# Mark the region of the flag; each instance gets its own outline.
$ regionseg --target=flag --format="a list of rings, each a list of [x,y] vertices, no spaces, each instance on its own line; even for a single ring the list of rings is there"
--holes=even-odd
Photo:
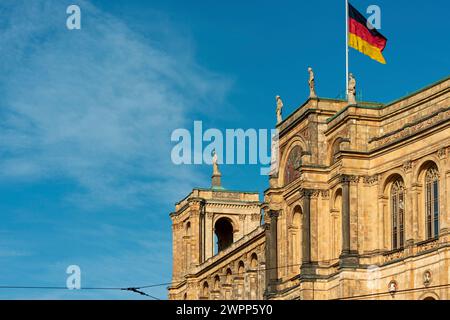
[[[382,54],[388,40],[375,28],[369,28],[370,24],[367,23],[367,19],[349,3],[349,22],[348,20],[349,28],[349,46],[357,50],[375,60],[383,64],[387,64]]]

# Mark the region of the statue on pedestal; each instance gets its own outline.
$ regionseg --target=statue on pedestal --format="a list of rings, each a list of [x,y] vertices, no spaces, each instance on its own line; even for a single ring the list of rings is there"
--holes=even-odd
[[[276,110],[277,120],[277,124],[281,123],[282,121],[282,113],[283,103],[279,95],[277,95],[276,98],[277,105]]]
[[[314,73],[311,67],[308,67],[309,77],[309,85],[310,93],[309,98],[317,98],[317,96],[315,90],[315,82]]]
[[[351,104],[356,104],[356,80],[353,75],[352,73],[349,74],[348,87],[348,103]]]
[[[213,171],[213,175],[221,175],[220,171],[219,170],[218,163],[218,159],[217,154],[214,148],[212,152],[213,158],[212,156]]]
[[[212,162],[213,166],[212,183],[212,188],[215,189],[223,189],[221,185],[221,174],[219,170],[218,163],[218,157],[216,152],[214,148],[212,151]]]

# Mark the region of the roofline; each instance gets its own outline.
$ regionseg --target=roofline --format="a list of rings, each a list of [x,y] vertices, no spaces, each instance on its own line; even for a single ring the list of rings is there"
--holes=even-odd
[[[260,192],[258,191],[252,191],[232,190],[224,189],[206,188],[193,188],[191,192],[186,196],[180,200],[175,203],[175,205],[177,205],[181,203],[187,199],[192,195],[195,190],[202,191],[224,192],[233,193],[253,194],[258,194],[259,196]]]
[[[224,189],[206,188],[195,188],[192,190],[207,191],[225,192],[235,193],[239,193],[252,194],[259,193],[259,191],[251,191],[233,190]]]
[[[450,76],[448,76],[446,77],[441,79],[433,83],[419,89],[411,93],[397,99],[386,104],[385,105],[384,107],[388,107],[401,101],[409,98],[422,92],[427,90],[444,82],[450,80]]]
[[[373,109],[380,109],[388,107],[401,101],[409,98],[431,88],[444,82],[450,80],[450,76],[447,76],[433,83],[419,89],[411,93],[390,102],[386,103],[377,102],[369,101],[358,101],[356,105],[351,105],[362,108]],[[344,102],[348,101],[344,99],[321,97],[315,98],[309,98],[298,107],[294,110],[281,122],[276,126],[277,128],[285,122],[298,111],[304,107],[311,100],[316,100],[320,101],[321,100],[337,102]],[[340,110],[336,115],[335,115],[327,120],[328,123],[339,114],[343,111],[347,109],[350,105]]]
[[[306,105],[307,105],[310,100],[317,100],[318,102],[322,101],[343,102],[347,102],[347,100],[343,99],[334,98],[322,97],[318,97],[316,98],[309,98],[287,116],[283,121],[276,125],[276,128],[278,128],[298,111],[304,107]],[[379,102],[367,101],[361,101],[357,103],[359,104],[360,106],[370,108],[370,106],[379,107],[377,106],[384,105],[384,104]],[[318,109],[313,109],[316,110]]]

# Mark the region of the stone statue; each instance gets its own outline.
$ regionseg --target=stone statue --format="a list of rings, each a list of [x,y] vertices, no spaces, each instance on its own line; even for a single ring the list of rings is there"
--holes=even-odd
[[[283,103],[279,95],[276,96],[277,106],[276,110],[277,120],[277,124],[281,123],[282,121],[282,113]]]
[[[275,175],[278,174],[279,162],[278,163],[279,153],[279,140],[278,133],[272,136],[271,147],[271,168],[270,173],[271,175]]]
[[[218,167],[218,159],[217,154],[215,150],[216,149],[213,149],[212,154],[213,158],[212,156],[213,171],[213,175],[219,175],[221,174]]]
[[[309,85],[310,93],[309,98],[317,98],[317,96],[315,90],[315,84],[314,73],[311,67],[308,67],[309,77]]]
[[[356,80],[353,75],[352,73],[349,74],[348,87],[348,103],[351,104],[356,104]]]

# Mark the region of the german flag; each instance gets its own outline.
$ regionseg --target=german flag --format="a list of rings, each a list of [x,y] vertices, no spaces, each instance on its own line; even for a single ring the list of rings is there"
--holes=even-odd
[[[387,64],[382,54],[387,42],[386,38],[374,28],[369,28],[366,18],[349,3],[349,46],[357,50],[375,60],[383,64]]]

